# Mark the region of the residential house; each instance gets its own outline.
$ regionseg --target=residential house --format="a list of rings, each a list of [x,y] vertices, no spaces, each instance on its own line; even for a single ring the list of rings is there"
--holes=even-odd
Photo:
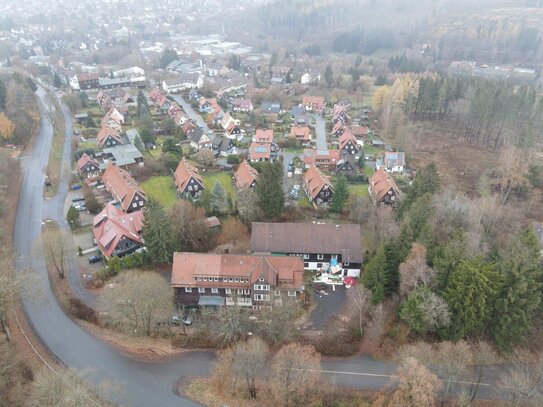
[[[253,142],[260,143],[273,143],[274,137],[274,131],[271,129],[257,129],[254,137],[253,138]]]
[[[112,105],[104,116],[101,121],[101,126],[106,126],[106,125],[119,131],[121,131],[123,125],[125,121],[125,117],[118,109],[113,106]]]
[[[396,173],[400,173],[404,171],[405,165],[405,156],[404,152],[393,152],[387,151],[384,155],[384,166],[386,171]]]
[[[226,157],[231,154],[236,154],[235,148],[232,140],[224,136],[220,135],[216,135],[213,139],[212,145],[212,149],[215,153],[216,156]]]
[[[339,137],[339,148],[341,152],[342,156],[349,155],[356,156],[359,152],[359,147],[356,139],[348,129]]]
[[[165,92],[170,93],[177,93],[187,89],[200,88],[203,83],[202,79],[198,73],[188,73],[169,79],[165,79],[162,83],[162,88]]]
[[[129,93],[124,89],[120,88],[116,88],[108,91],[105,91],[105,93],[110,99],[116,107],[122,106],[127,104],[128,103],[133,103],[133,101]]]
[[[101,168],[106,168],[108,163],[111,163],[128,171],[130,171],[138,167],[143,167],[144,163],[143,154],[131,143],[121,145],[107,148],[103,148],[102,156],[104,164]]]
[[[279,114],[281,110],[281,106],[280,102],[267,101],[263,101],[261,104],[260,110],[261,114],[268,115],[277,115]]]
[[[74,114],[74,120],[79,124],[86,124],[88,121],[89,116],[87,112],[79,112]]]
[[[357,224],[293,223],[272,223],[252,222],[250,249],[252,253],[261,255],[290,256],[303,259],[305,270],[320,270],[329,265],[331,261],[338,262],[342,267],[341,275],[358,277],[363,263],[361,233],[361,227]]]
[[[177,188],[179,195],[184,196],[190,195],[193,198],[197,198],[204,189],[205,189],[203,180],[197,168],[191,165],[184,157],[179,163],[174,173],[175,184]]]
[[[369,132],[369,128],[366,126],[351,126],[351,133],[357,138],[363,138],[367,137]]]
[[[325,102],[324,97],[320,96],[309,96],[307,95],[303,97],[302,104],[306,110],[306,111],[318,113],[323,113],[325,105]]]
[[[235,99],[231,101],[232,109],[234,112],[238,112],[247,113],[253,111],[253,105],[251,100],[249,99]]]
[[[307,171],[302,175],[302,186],[307,196],[315,207],[328,204],[331,200],[333,195],[333,188],[329,178],[322,173],[315,165],[311,165]]]
[[[97,73],[80,73],[76,75],[77,85],[78,90],[82,90],[81,91],[97,89],[99,88],[99,79]]]
[[[207,99],[203,97],[201,97],[199,101],[199,112],[202,113],[211,113],[213,110],[213,106],[211,102]]]
[[[255,309],[269,309],[274,306],[281,306],[285,298],[297,299],[304,290],[303,279],[303,263],[301,259],[294,257],[216,254],[176,252],[173,259],[171,285],[173,287],[175,300],[178,306],[231,306],[235,305]]]
[[[212,150],[213,145],[212,140],[201,128],[197,127],[190,131],[190,145],[194,148],[198,150],[205,148]]]
[[[376,206],[388,206],[395,207],[399,205],[401,197],[401,192],[394,179],[386,172],[384,168],[379,168],[369,180],[369,187],[368,187],[371,198]]]
[[[300,83],[303,85],[307,85],[311,84],[315,82],[319,82],[321,78],[321,77],[320,73],[306,72],[301,76]]]
[[[167,111],[168,116],[173,120],[176,126],[181,126],[188,121],[188,117],[185,112],[181,109],[181,107],[175,103],[171,103],[170,106]]]
[[[266,143],[262,143],[252,142],[249,147],[249,160],[252,162],[268,161],[271,162],[275,161],[277,158],[277,150],[274,144],[265,142]]]
[[[353,175],[355,174],[357,170],[357,166],[356,159],[351,155],[347,154],[337,162],[335,171],[337,175],[344,174],[349,175]]]
[[[350,118],[347,112],[347,108],[341,104],[335,104],[334,107],[332,121],[335,124],[339,122],[343,124],[347,124],[350,120]]]
[[[137,210],[130,213],[126,213],[119,209],[111,203],[107,203],[103,210],[93,218],[93,233],[95,241],[100,251],[104,257],[109,259],[114,256],[121,257],[132,253],[144,246],[142,235],[144,214],[142,210]]]
[[[158,110],[159,114],[167,114],[173,103],[169,100],[164,92],[157,88],[155,88],[150,91],[149,96],[154,105]]]
[[[101,90],[97,93],[96,100],[102,110],[107,112],[113,106],[114,106],[113,100],[103,91]]]
[[[320,168],[327,169],[331,171],[335,169],[337,164],[340,159],[340,150],[324,150],[308,149],[304,149],[303,161],[307,169],[313,164]]]
[[[106,125],[101,128],[97,135],[97,144],[98,148],[102,149],[107,147],[111,147],[123,145],[123,139],[120,132]]]
[[[339,137],[343,134],[344,134],[347,129],[347,128],[342,122],[338,122],[334,124],[334,125],[331,133],[333,137]]]
[[[290,134],[290,138],[298,141],[303,145],[307,145],[311,140],[310,128],[307,126],[303,126],[297,125],[299,126],[292,126],[291,129]]]
[[[99,163],[96,160],[85,153],[84,152],[77,162],[76,165],[77,170],[80,176],[83,180],[87,180],[92,181],[97,179],[100,177],[101,171]]]
[[[121,210],[128,213],[143,209],[147,201],[146,195],[145,194],[138,184],[127,171],[109,162],[103,174],[102,179],[106,189],[112,196],[115,201],[120,205]]]
[[[221,121],[221,125],[224,130],[225,136],[231,139],[236,139],[241,133],[240,123],[239,120],[234,120],[228,112]]]
[[[255,168],[251,167],[249,163],[245,159],[239,166],[235,173],[235,183],[238,190],[244,188],[251,188],[255,187],[257,182],[258,176],[258,172]]]

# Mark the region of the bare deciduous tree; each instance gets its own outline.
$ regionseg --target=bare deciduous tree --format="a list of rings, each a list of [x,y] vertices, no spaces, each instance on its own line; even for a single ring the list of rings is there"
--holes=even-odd
[[[269,352],[265,343],[260,338],[253,338],[245,342],[239,342],[232,347],[223,351],[218,354],[212,379],[220,393],[228,390],[234,395],[242,385],[252,399],[257,397],[257,379],[262,372],[264,364]]]
[[[296,406],[309,405],[311,401],[319,398],[319,394],[321,375],[320,360],[320,356],[316,351],[313,346],[293,343],[283,347],[273,358],[272,371],[270,381],[272,394],[278,405],[287,407]]]
[[[431,282],[435,274],[434,270],[426,264],[426,248],[422,245],[417,243],[413,243],[411,250],[406,260],[399,266],[400,282],[400,293],[402,296],[406,296],[414,290],[418,285],[429,285]]]
[[[214,153],[209,149],[205,148],[203,148],[193,155],[194,160],[203,165],[206,167],[210,167],[214,164],[215,157]]]
[[[156,273],[150,272],[128,271],[117,276],[99,297],[99,308],[106,316],[107,321],[134,334],[150,335],[153,322],[162,320],[168,317],[172,306],[172,291],[165,279]]]
[[[222,230],[221,234],[219,238],[221,244],[232,243],[233,246],[236,246],[237,242],[240,240],[248,238],[249,229],[240,221],[233,217],[229,217],[222,223]]]
[[[348,290],[348,296],[349,302],[352,306],[353,311],[355,314],[354,319],[356,319],[359,331],[362,332],[364,326],[364,322],[367,317],[371,307],[371,291],[366,288],[363,284],[357,284]]]
[[[47,264],[56,270],[60,278],[64,279],[65,274],[67,251],[67,242],[68,236],[64,231],[47,227],[42,235],[42,244],[44,257]]]
[[[516,407],[531,405],[541,405],[543,402],[543,392],[542,388],[543,382],[543,356],[540,354],[535,354],[525,351],[517,351],[511,359],[510,366],[500,379],[512,405]]]

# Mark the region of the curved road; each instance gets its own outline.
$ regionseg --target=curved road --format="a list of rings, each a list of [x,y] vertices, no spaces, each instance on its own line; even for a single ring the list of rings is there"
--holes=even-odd
[[[23,181],[16,218],[14,243],[20,257],[17,263],[19,272],[24,273],[31,268],[38,276],[39,290],[43,292],[39,304],[23,301],[24,309],[33,328],[44,344],[60,361],[71,368],[85,373],[88,380],[95,384],[112,384],[116,385],[105,396],[113,402],[127,406],[175,406],[186,407],[198,405],[190,400],[176,396],[172,391],[177,380],[183,376],[207,375],[214,357],[213,352],[190,352],[165,362],[142,362],[126,357],[85,331],[64,314],[51,290],[43,258],[35,248],[41,229],[42,219],[54,219],[64,228],[68,228],[63,212],[63,203],[67,192],[71,158],[71,115],[63,106],[63,112],[66,119],[66,130],[63,154],[62,179],[57,196],[50,200],[43,202],[44,169],[47,165],[53,132],[48,117],[44,89],[39,87],[37,94],[40,100],[41,128],[33,149],[23,161]],[[388,383],[395,365],[362,356],[348,359],[323,361],[322,368],[336,384],[365,389],[379,389]],[[92,303],[93,297],[84,289],[79,274],[75,248],[68,265],[70,269],[68,274],[69,282],[78,296],[88,303]],[[490,396],[494,386],[482,385],[479,395]],[[491,384],[495,381],[496,368],[489,371]]]

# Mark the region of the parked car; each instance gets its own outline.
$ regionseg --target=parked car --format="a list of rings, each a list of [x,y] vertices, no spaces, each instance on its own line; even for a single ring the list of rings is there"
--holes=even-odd
[[[78,202],[83,201],[86,199],[82,196],[80,195],[76,195],[72,197],[72,202]]]
[[[79,184],[76,184],[72,185],[71,189],[73,190],[77,190],[81,189],[81,185]]]
[[[78,204],[71,205],[78,211],[85,211],[87,209],[85,204],[83,203],[80,203]]]
[[[185,316],[181,317],[178,315],[174,315],[173,317],[172,315],[171,321],[173,325],[184,325],[188,326],[192,325],[192,320],[191,316]]]
[[[101,261],[101,256],[97,255],[95,255],[88,258],[89,264],[93,264],[97,263]]]

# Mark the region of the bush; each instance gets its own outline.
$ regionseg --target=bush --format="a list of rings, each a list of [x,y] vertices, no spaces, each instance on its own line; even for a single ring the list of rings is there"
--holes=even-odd
[[[101,210],[101,205],[100,205],[91,189],[86,189],[85,194],[84,196],[87,209],[91,214],[98,214]]]
[[[234,165],[236,164],[240,164],[240,160],[239,156],[235,155],[229,155],[227,158],[227,163],[230,164]]]
[[[95,310],[89,307],[85,304],[78,298],[71,297],[68,301],[69,308],[69,312],[73,317],[93,323],[97,323],[98,319]]]
[[[359,345],[359,337],[357,334],[351,327],[341,325],[327,330],[325,332],[314,344],[315,348],[322,356],[337,357],[350,356],[357,353]]]

